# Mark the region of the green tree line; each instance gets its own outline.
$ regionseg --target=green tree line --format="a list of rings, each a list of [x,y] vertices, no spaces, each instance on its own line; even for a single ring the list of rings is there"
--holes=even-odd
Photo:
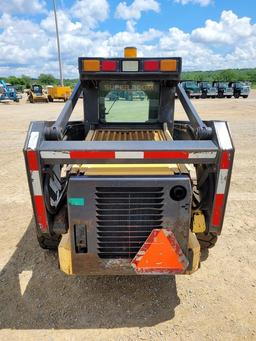
[[[208,81],[210,82],[215,81],[248,81],[252,83],[253,87],[256,87],[256,67],[251,69],[231,69],[212,71],[192,71],[182,72],[182,80]],[[33,84],[39,84],[45,87],[49,85],[58,85],[60,81],[50,74],[40,74],[39,78],[32,78],[28,76],[24,75],[17,77],[16,76],[2,77],[0,75],[0,79],[4,79],[8,83],[13,85],[20,91],[30,87]],[[76,79],[64,79],[64,85],[73,88],[78,80]]]
[[[16,76],[2,77],[0,75],[0,79],[3,79],[6,83],[10,83],[11,85],[15,86],[18,91],[22,91],[22,90],[30,88],[32,84],[39,84],[45,87],[50,85],[54,86],[59,84],[59,80],[54,77],[53,75],[49,74],[39,74],[41,75],[37,78],[32,78],[28,76],[24,75],[17,77]],[[78,80],[76,79],[66,79],[64,80],[64,84],[65,86],[69,86],[73,89]]]

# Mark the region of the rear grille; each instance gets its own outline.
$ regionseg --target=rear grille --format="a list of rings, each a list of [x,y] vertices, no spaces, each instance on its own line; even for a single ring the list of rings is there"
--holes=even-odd
[[[96,187],[96,194],[97,231],[98,249],[98,253],[101,258],[133,258],[147,238],[153,228],[162,228],[164,197],[163,187]]]

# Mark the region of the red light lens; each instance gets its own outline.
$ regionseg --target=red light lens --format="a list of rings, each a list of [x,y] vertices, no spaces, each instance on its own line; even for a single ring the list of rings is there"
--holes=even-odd
[[[106,71],[111,72],[116,71],[117,67],[117,62],[112,60],[103,60],[101,65],[101,69],[102,71]]]
[[[151,72],[155,71],[159,71],[160,67],[160,64],[158,60],[145,60],[144,63],[144,71],[151,71]]]

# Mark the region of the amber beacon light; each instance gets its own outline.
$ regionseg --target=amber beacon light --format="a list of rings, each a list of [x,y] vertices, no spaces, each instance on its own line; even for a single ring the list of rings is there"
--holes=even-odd
[[[133,47],[128,47],[124,48],[124,57],[127,58],[136,58],[137,56],[137,48]]]

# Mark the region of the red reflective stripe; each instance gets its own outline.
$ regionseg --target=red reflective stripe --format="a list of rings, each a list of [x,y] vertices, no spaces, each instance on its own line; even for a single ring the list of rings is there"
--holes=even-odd
[[[221,155],[220,166],[221,169],[228,169],[230,168],[230,164],[231,160],[230,159],[230,155],[229,151],[223,151]]]
[[[40,170],[39,169],[39,167],[37,155],[36,151],[30,150],[28,150],[27,153],[28,166],[30,171]]]
[[[160,151],[162,152],[154,151],[145,151],[144,154],[144,158],[147,159],[188,159],[189,155],[189,153],[184,151]]]
[[[115,159],[115,152],[113,151],[70,151],[70,158],[73,159]]]
[[[43,232],[47,230],[47,220],[43,196],[39,195],[35,195],[37,196],[33,196],[36,217],[41,229]],[[39,166],[37,152],[32,150],[28,150],[27,153],[28,166],[30,171],[39,171]]]
[[[116,158],[115,153],[115,151],[70,151],[70,158],[73,159],[114,159]],[[189,155],[189,153],[184,151],[144,151],[144,159],[188,159]]]
[[[224,194],[215,194],[214,206],[213,208],[212,221],[212,225],[215,226],[220,226],[221,224],[222,215],[224,203],[224,198],[225,200]]]
[[[36,213],[37,220],[43,232],[44,231],[47,229],[47,220],[46,216],[45,207],[43,196],[34,196],[34,201]]]
[[[222,192],[221,194],[217,193],[215,194],[214,205],[212,215],[212,222],[211,222],[213,226],[220,226],[222,221],[222,216],[224,208],[225,200],[225,196]],[[230,160],[231,155],[229,151],[222,151],[221,157],[220,160],[220,170],[227,170],[230,168],[231,164],[231,158]],[[221,181],[224,181],[221,176],[221,171],[220,171],[217,188],[221,188]],[[223,185],[226,186],[226,185],[227,184]]]

